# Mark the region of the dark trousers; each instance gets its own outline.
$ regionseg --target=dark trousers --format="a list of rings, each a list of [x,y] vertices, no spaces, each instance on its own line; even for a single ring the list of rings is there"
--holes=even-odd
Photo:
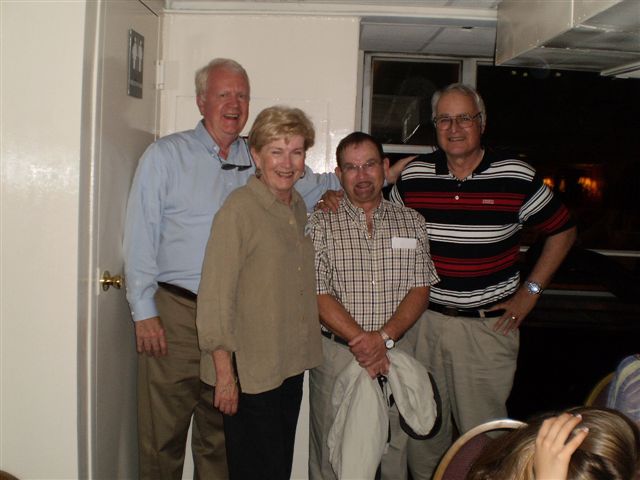
[[[234,416],[223,415],[229,475],[231,480],[288,480],[291,476],[296,428],[302,397],[303,373],[287,379],[276,389],[258,394],[240,393],[238,411]]]

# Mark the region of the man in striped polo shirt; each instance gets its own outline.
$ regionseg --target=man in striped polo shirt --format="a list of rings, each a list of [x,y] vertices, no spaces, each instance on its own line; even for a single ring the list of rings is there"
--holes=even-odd
[[[429,308],[414,326],[416,356],[434,376],[442,398],[443,424],[437,436],[427,441],[410,440],[408,452],[410,470],[414,480],[428,480],[452,440],[452,415],[459,432],[463,433],[484,421],[507,416],[506,401],[512,388],[519,344],[519,325],[535,305],[542,290],[549,282],[575,240],[575,227],[567,210],[544,184],[532,167],[522,161],[501,157],[484,149],[480,141],[486,122],[484,102],[474,89],[462,84],[453,84],[436,93],[432,100],[433,120],[440,150],[411,161],[392,190],[390,200],[415,209],[423,215],[427,222],[432,258],[441,281],[431,288]],[[546,236],[543,251],[526,280],[521,282],[517,265],[522,229],[525,224],[533,227]]]

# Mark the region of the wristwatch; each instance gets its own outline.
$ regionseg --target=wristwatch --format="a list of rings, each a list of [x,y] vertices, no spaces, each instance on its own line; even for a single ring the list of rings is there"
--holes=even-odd
[[[395,341],[382,329],[380,329],[379,332],[384,342],[386,349],[389,350],[395,347]]]
[[[543,290],[540,284],[540,283],[529,281],[528,280],[524,282],[525,287],[527,288],[528,292],[534,295],[539,295],[541,294]]]

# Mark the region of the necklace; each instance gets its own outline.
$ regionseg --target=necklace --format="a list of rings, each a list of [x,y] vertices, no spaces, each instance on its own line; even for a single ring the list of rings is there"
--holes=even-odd
[[[471,174],[468,176],[464,178],[460,178],[451,172],[449,172],[452,178],[456,181],[460,183],[462,183],[466,182],[468,178],[472,176],[474,174]]]

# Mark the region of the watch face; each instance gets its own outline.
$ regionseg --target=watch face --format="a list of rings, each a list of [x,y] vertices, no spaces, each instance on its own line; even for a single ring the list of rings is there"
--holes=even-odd
[[[395,345],[395,343],[393,339],[390,338],[386,340],[385,343],[386,348],[389,349],[393,348]]]
[[[539,294],[541,291],[541,287],[538,283],[532,282],[528,282],[527,285],[528,290],[533,294]]]

